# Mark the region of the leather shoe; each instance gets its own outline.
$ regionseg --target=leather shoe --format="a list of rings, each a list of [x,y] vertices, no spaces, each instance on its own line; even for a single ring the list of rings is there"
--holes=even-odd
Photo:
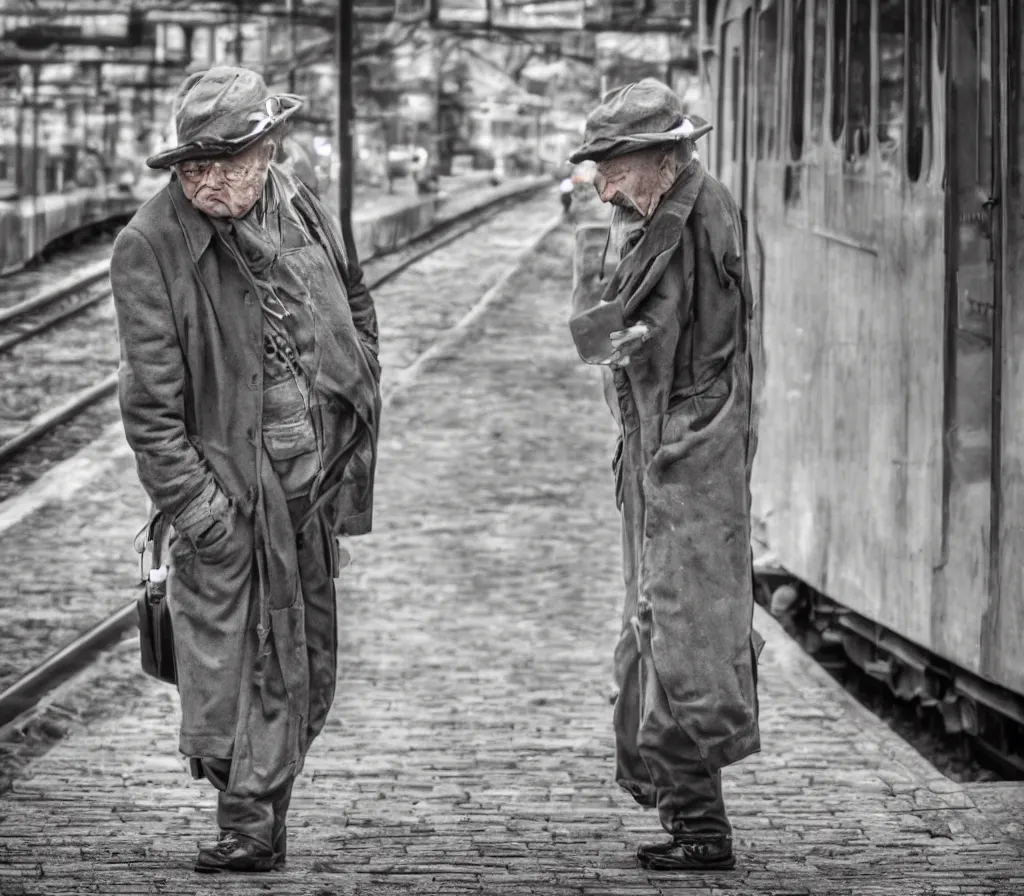
[[[726,870],[734,868],[736,863],[732,848],[731,837],[718,835],[703,836],[689,835],[658,844],[644,845],[638,847],[636,854],[639,863],[644,869],[666,871],[703,871]]]
[[[201,847],[194,867],[195,871],[202,873],[235,872],[266,872],[275,867],[276,853],[261,846],[248,838],[229,832],[222,832],[216,844],[210,847]]]

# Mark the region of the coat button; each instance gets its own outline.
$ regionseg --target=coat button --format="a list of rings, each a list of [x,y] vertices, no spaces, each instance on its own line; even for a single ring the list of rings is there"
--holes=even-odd
[[[258,384],[259,374],[255,372],[251,374],[250,385],[250,389],[256,389]]]
[[[255,302],[251,291],[247,290],[243,293],[244,300],[246,305],[251,305]]]

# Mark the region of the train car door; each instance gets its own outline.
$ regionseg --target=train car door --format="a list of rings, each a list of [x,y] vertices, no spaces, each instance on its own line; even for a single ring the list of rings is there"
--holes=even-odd
[[[720,70],[716,128],[720,131],[715,144],[715,173],[741,206],[745,205],[747,186],[747,122],[749,103],[749,80],[748,61],[750,57],[751,21],[749,3],[733,0],[723,11],[722,24],[719,34],[719,62]]]
[[[997,342],[999,243],[995,210],[999,200],[1000,162],[994,135],[998,133],[1000,79],[993,77],[993,59],[997,59],[996,0],[947,0],[941,14],[947,15],[947,177],[946,204],[947,288],[945,439],[945,577],[950,596],[949,606],[978,608],[993,598],[996,581],[992,573],[994,527],[993,480],[998,484],[998,425],[992,425],[998,402],[1000,352],[993,349]],[[941,637],[953,640],[954,655],[970,659],[977,669],[981,664],[980,613],[968,619],[961,608]]]

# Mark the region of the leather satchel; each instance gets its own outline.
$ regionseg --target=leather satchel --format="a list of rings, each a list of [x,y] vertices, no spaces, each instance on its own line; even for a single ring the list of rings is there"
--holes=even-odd
[[[144,581],[144,591],[137,601],[137,606],[140,640],[141,666],[145,673],[167,683],[177,684],[176,667],[172,623],[167,598],[168,567],[161,562],[168,534],[168,526],[162,513],[157,512],[150,521],[146,541],[152,552],[149,572]]]

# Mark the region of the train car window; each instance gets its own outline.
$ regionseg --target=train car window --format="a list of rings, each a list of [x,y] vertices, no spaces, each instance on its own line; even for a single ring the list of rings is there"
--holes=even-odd
[[[791,41],[790,50],[790,148],[791,156],[794,161],[799,161],[803,153],[804,130],[806,33],[806,0],[793,0],[790,28]]]
[[[992,142],[993,138],[992,115],[992,5],[990,0],[978,0],[976,10],[979,84],[978,123],[978,184],[991,184],[992,170]]]
[[[848,161],[855,162],[866,155],[870,147],[871,131],[871,3],[858,0],[849,4],[847,98],[846,133],[846,156]]]
[[[910,0],[907,9],[907,120],[906,124],[907,144],[906,156],[907,174],[911,181],[917,182],[924,173],[931,149],[931,92],[930,63],[932,56],[932,0]]]
[[[726,61],[727,57],[726,44],[727,25],[719,30],[718,60],[719,70],[716,113],[717,115],[716,130],[713,134],[714,140],[715,164],[715,173],[721,176],[725,154],[726,108]]]
[[[811,113],[809,139],[814,144],[820,144],[822,139],[826,89],[826,83],[828,28],[828,0],[816,0],[814,4],[813,23],[813,37],[811,99]]]
[[[907,0],[878,0],[878,65],[879,77],[876,134],[880,157],[885,167],[896,172],[902,172],[902,149],[905,137],[904,82],[904,64],[906,60],[906,32]],[[910,0],[910,7],[916,6],[920,0]]]
[[[846,101],[846,87],[848,56],[847,32],[849,7],[849,0],[835,0],[833,7],[832,76],[832,100],[831,133],[832,140],[837,142],[841,139],[845,125]]]
[[[779,36],[778,3],[771,2],[759,14],[758,23],[758,157],[763,158],[773,156],[775,149],[776,125],[777,112],[775,99],[778,80],[778,40]]]
[[[739,47],[734,47],[732,53],[731,63],[732,69],[732,90],[731,94],[732,106],[731,112],[732,132],[732,158],[735,162],[740,156],[739,139],[742,128],[742,120],[740,116],[740,95],[742,88],[741,61]]]
[[[936,5],[936,33],[937,53],[936,53],[938,68],[941,74],[945,72],[946,57],[948,44],[947,35],[948,9],[948,0],[937,0]]]

